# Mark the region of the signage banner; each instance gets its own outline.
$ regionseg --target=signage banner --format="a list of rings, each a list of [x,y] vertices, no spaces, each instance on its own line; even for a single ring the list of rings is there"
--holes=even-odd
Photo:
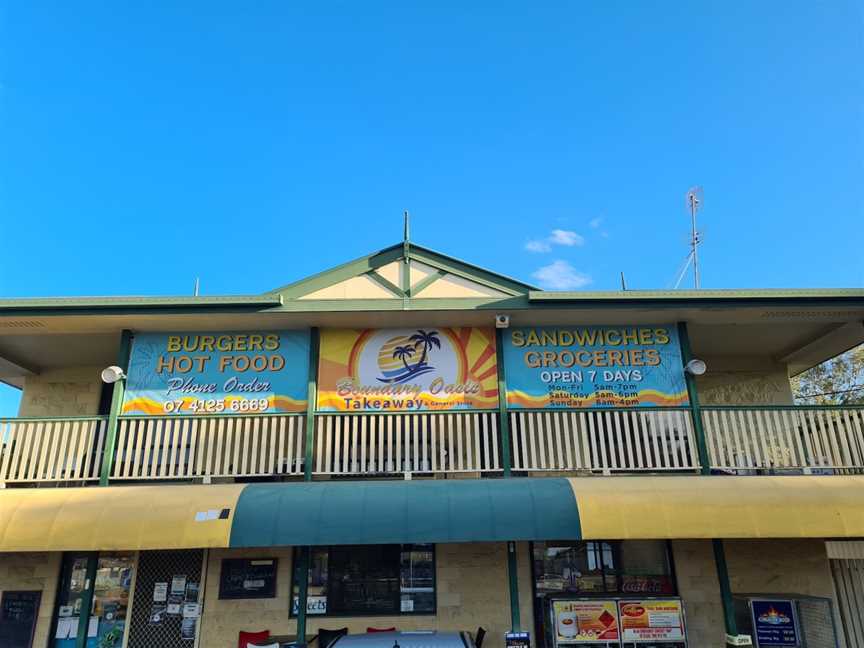
[[[680,600],[676,599],[652,600],[619,601],[622,638],[625,643],[683,642],[685,638],[684,619],[682,604]]]
[[[617,603],[613,600],[553,600],[552,605],[552,612],[556,645],[619,641],[619,620]]]
[[[798,648],[801,644],[801,639],[794,608],[794,603],[790,600],[767,600],[753,599],[751,603],[754,633],[756,638],[757,645],[761,647],[784,648]]]
[[[266,412],[277,413],[306,411],[307,401],[310,337],[309,330],[211,333],[139,333],[134,336],[122,413],[127,414],[181,414],[185,415]]]
[[[320,340],[318,388],[318,409],[324,411],[377,411],[489,409],[498,408],[496,351],[494,330],[483,328],[426,328],[372,330],[322,329]]]
[[[504,336],[504,355],[508,408],[574,408],[680,406],[689,403],[677,329],[676,325],[651,325],[647,326],[584,326],[508,329]]]

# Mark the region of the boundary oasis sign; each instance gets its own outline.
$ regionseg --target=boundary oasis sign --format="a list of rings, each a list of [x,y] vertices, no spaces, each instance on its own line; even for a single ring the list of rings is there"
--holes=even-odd
[[[413,329],[369,329],[365,330],[325,329],[321,331],[318,382],[318,410],[323,411],[383,411],[489,409],[498,407],[496,346],[494,330],[482,328],[427,328]]]
[[[504,337],[504,357],[507,386],[507,403],[510,408],[580,408],[615,407],[680,406],[689,403],[677,328],[674,324],[644,326],[595,326],[513,328],[506,331]]]
[[[155,415],[168,414],[207,414],[265,412],[271,413],[306,412],[307,401],[310,334],[308,330],[262,331],[212,333],[137,333],[133,341],[122,413]]]

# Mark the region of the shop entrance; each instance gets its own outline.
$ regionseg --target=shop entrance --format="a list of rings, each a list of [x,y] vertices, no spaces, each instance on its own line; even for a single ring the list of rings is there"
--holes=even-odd
[[[203,588],[202,579],[204,550],[179,550],[175,551],[140,551],[127,648],[193,648],[197,643],[198,629],[203,601]]]

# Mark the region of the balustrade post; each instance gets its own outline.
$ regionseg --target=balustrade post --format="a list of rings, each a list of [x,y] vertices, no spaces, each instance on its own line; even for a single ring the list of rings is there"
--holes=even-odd
[[[320,339],[319,330],[316,326],[310,329],[310,347],[307,392],[307,404],[305,430],[304,473],[304,481],[312,481],[313,456],[314,448],[315,415],[317,402],[317,377]]]
[[[691,416],[694,428],[701,475],[711,475],[711,468],[699,399],[695,377],[685,370],[684,374],[687,387]],[[684,366],[693,358],[686,321],[677,323],[679,340]]]
[[[120,415],[125,392],[125,378],[121,378],[113,384],[112,398],[107,425],[105,441],[100,474],[100,486],[107,486],[112,472],[116,451],[116,442]],[[133,335],[130,330],[124,329],[121,334],[120,346],[117,358],[117,364],[125,373],[128,369]]]
[[[507,391],[504,367],[503,338],[503,329],[496,328],[496,357],[498,384],[498,399],[499,403],[498,410],[499,424],[498,426],[501,438],[503,475],[505,477],[511,477],[511,447],[510,430],[506,396]]]

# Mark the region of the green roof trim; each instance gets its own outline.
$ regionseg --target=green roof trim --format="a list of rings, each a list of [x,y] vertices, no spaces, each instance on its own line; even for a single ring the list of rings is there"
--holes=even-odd
[[[836,301],[841,300],[864,300],[864,290],[858,289],[732,289],[728,290],[638,290],[616,291],[580,291],[576,292],[556,291],[529,291],[528,296],[530,302],[608,302],[612,301],[629,302],[658,301],[673,301],[677,302],[694,301],[706,302],[719,301],[777,300],[781,301],[814,300]]]
[[[249,296],[206,296],[141,297],[137,296],[4,299],[0,299],[0,315],[40,314],[85,312],[89,315],[93,312],[140,311],[149,310],[194,312],[196,310],[235,310],[239,308],[243,310],[256,310],[276,307],[282,304],[282,297],[270,295],[251,295]]]
[[[415,244],[406,245],[404,241],[380,251],[361,257],[293,283],[282,286],[267,293],[281,295],[287,300],[292,300],[336,284],[356,276],[367,275],[377,269],[395,261],[404,260],[406,247],[409,260],[415,260],[438,270],[461,277],[512,296],[522,295],[537,288],[511,278]],[[391,283],[384,284],[377,282],[392,291]],[[371,277],[377,281],[377,276]]]

